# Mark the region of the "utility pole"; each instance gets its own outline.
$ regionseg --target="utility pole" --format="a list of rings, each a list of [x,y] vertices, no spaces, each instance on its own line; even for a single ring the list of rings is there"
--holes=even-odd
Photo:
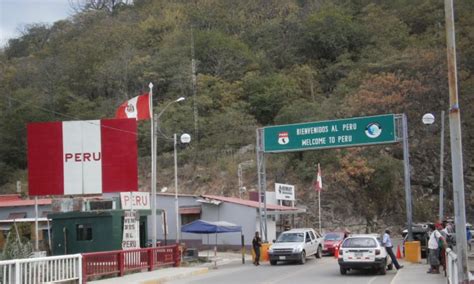
[[[467,247],[466,226],[465,199],[463,172],[462,138],[461,131],[460,107],[458,98],[457,77],[454,15],[453,0],[445,0],[445,19],[447,46],[448,80],[449,84],[449,101],[450,107],[449,111],[450,133],[452,168],[453,192],[456,233],[456,250],[458,266],[458,279],[459,283],[468,283]]]
[[[440,182],[439,195],[439,218],[441,222],[444,218],[444,145],[445,117],[445,113],[444,109],[441,113],[441,131],[440,152],[440,177],[439,184]]]
[[[193,104],[194,126],[194,136],[197,141],[199,136],[198,121],[198,113],[196,96],[197,90],[196,64],[195,56],[194,41],[194,34],[193,27],[191,27],[191,55],[192,59],[191,64],[192,71],[191,69],[192,75],[192,82]]]

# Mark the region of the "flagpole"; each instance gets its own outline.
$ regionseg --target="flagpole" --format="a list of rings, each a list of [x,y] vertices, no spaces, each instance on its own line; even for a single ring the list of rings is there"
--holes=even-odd
[[[319,228],[319,233],[322,234],[321,225],[321,186],[319,186],[318,191],[318,208]],[[319,176],[317,181],[319,185],[323,184],[319,182],[320,178],[321,180],[320,173],[320,165],[318,162],[318,176]]]
[[[156,247],[157,237],[157,227],[156,204],[156,152],[155,154],[156,149],[156,145],[155,122],[155,118],[153,112],[153,83],[149,82],[149,103],[150,111],[151,139],[150,137],[151,143],[151,207],[152,213],[151,211],[152,217],[152,247]]]
[[[319,214],[318,212],[319,222],[319,231],[322,235],[321,226],[321,194],[320,196],[321,191],[319,189],[318,191],[318,206]]]

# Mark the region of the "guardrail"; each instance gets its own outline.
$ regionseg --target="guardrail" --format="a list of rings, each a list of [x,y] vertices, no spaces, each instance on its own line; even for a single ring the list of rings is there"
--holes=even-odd
[[[446,255],[447,275],[447,280],[448,284],[455,284],[459,283],[458,280],[458,269],[457,256],[454,252],[454,251],[449,248],[447,249],[446,250]],[[468,283],[474,283],[474,275],[470,272],[468,272]]]
[[[95,276],[114,275],[122,276],[127,272],[145,270],[151,271],[158,267],[171,265],[175,266],[179,266],[181,260],[179,246],[177,245],[171,245],[169,246],[162,246],[154,248],[149,248],[126,250],[104,252],[86,253],[82,254],[83,283],[86,283],[87,279]]]
[[[50,282],[75,281],[82,282],[82,273],[81,269],[82,265],[82,258],[80,254],[59,256],[34,258],[0,261],[0,283],[5,284],[32,284]]]
[[[458,274],[457,255],[450,248],[446,248],[446,260],[447,278],[448,284],[457,284],[458,282]]]

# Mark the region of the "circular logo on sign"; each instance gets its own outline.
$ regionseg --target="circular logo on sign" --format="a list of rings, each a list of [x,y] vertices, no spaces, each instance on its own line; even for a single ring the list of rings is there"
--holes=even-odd
[[[382,129],[380,125],[377,123],[371,123],[366,127],[365,134],[370,138],[377,138],[382,133]]]

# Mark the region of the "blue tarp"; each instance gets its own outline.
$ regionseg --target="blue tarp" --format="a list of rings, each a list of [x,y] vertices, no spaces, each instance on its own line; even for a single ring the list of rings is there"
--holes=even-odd
[[[189,233],[202,234],[227,233],[234,232],[241,232],[242,227],[225,221],[212,222],[201,220],[197,220],[181,227],[181,232]]]

